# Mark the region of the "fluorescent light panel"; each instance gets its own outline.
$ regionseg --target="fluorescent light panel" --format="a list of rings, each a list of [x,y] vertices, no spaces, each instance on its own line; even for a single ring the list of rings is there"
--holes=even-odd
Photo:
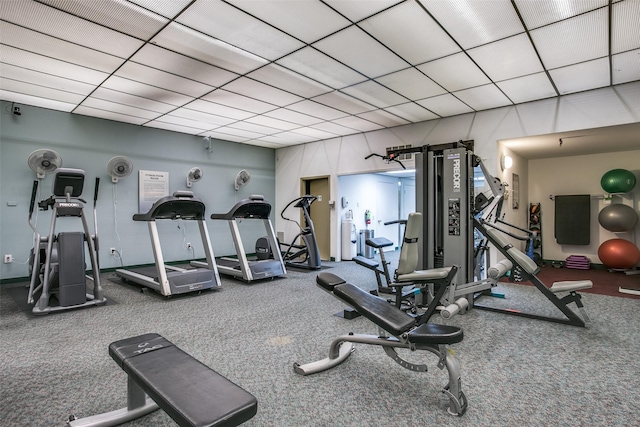
[[[486,74],[494,81],[500,81],[535,73],[543,71],[542,65],[528,37],[524,34],[521,34],[481,46],[467,51],[471,57]]]
[[[527,27],[530,30],[575,16],[607,5],[609,0],[573,0],[549,1],[515,0],[515,4],[520,12]]]

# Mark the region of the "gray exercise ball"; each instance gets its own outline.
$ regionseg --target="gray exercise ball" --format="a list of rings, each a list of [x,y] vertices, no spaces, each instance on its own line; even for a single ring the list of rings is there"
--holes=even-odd
[[[612,204],[607,206],[601,210],[598,216],[598,220],[601,226],[607,230],[613,232],[623,232],[632,230],[636,225],[638,221],[638,214],[632,207],[622,204]]]

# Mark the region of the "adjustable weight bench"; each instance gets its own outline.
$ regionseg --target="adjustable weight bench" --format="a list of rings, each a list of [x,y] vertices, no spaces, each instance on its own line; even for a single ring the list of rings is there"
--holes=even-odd
[[[80,419],[70,416],[69,425],[73,427],[86,426],[115,426],[140,417],[161,408],[181,427],[202,427],[206,426],[227,427],[239,425],[252,418],[257,413],[257,401],[254,396],[189,355],[158,334],[150,333],[114,342],[109,345],[109,354],[128,375],[128,388],[127,407],[110,412]]]
[[[427,323],[428,317],[422,317],[418,320],[380,297],[371,294],[348,282],[336,280],[337,276],[329,273],[319,273],[316,281],[319,286],[352,307],[364,317],[376,324],[380,329],[380,335],[367,335],[350,333],[336,338],[331,344],[328,358],[302,365],[298,363],[294,363],[294,371],[299,374],[305,376],[332,368],[346,360],[354,350],[353,343],[383,346],[385,353],[401,366],[412,371],[427,372],[427,365],[413,363],[402,359],[395,349],[402,348],[412,350],[428,350],[440,358],[437,366],[441,369],[447,368],[449,375],[449,381],[442,391],[449,397],[448,412],[453,415],[462,416],[467,410],[467,400],[461,389],[461,377],[458,363],[446,345],[463,341],[463,332],[459,327]],[[456,270],[455,266],[450,269]]]

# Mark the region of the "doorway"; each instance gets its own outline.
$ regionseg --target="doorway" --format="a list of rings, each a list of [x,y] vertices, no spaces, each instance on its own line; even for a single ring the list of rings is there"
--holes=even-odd
[[[310,206],[310,217],[313,222],[316,235],[316,239],[320,256],[322,260],[330,260],[331,256],[330,251],[330,223],[331,209],[329,203],[331,199],[329,180],[328,176],[320,177],[301,180],[301,195],[314,195],[319,198]],[[301,224],[305,220],[301,213]]]

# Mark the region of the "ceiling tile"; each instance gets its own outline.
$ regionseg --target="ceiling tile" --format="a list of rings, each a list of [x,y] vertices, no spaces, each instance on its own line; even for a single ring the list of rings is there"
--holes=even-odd
[[[232,126],[225,126],[227,127],[222,127],[215,129],[215,131],[227,134],[232,135],[246,139],[253,139],[262,137],[264,134],[256,132],[249,131],[242,129],[236,128]]]
[[[447,92],[443,88],[424,75],[424,74],[414,68],[410,68],[378,78],[376,81],[385,86],[399,93],[407,98],[412,100],[425,98],[442,94]]]
[[[242,143],[248,140],[246,137],[240,137],[236,135],[232,135],[227,133],[221,132],[217,130],[207,131],[200,134],[203,136],[209,136],[221,140],[235,142],[240,142]]]
[[[640,80],[640,49],[635,50],[615,55],[612,56],[613,79],[613,84],[615,85],[629,82],[637,80]]]
[[[447,90],[451,92],[485,84],[490,83],[490,81],[482,71],[463,53],[460,53],[420,65],[417,68]]]
[[[310,100],[305,100],[288,106],[287,105],[287,109],[296,111],[312,116],[320,118],[326,120],[330,120],[345,116],[347,113],[331,108],[317,102]]]
[[[170,73],[185,77],[211,86],[220,86],[238,77],[238,74],[214,66],[206,63],[171,51],[151,44],[147,44],[130,59],[132,61]]]
[[[277,87],[305,98],[316,96],[331,91],[332,89],[276,64],[270,64],[253,71],[246,76],[272,86]]]
[[[578,0],[546,1],[515,0],[515,3],[528,29],[531,30],[548,24],[566,19],[607,5],[608,0]]]
[[[246,51],[267,59],[274,60],[304,46],[301,42],[236,8],[223,2],[199,1],[193,4],[182,14],[176,20],[181,23]]]
[[[176,106],[180,106],[192,100],[193,98],[182,94],[157,87],[141,83],[131,80],[119,77],[114,75],[108,78],[101,86],[105,88],[164,103]]]
[[[463,90],[454,93],[457,97],[476,111],[500,107],[513,104],[494,84],[491,84],[482,86]]]
[[[311,137],[315,140],[322,140],[326,139],[335,138],[336,135],[317,129],[310,127],[301,127],[303,128],[298,128],[292,131],[292,133],[300,134]]]
[[[385,108],[385,110],[391,113],[401,117],[411,122],[417,122],[436,119],[439,117],[416,103],[410,102],[412,103],[408,103]]]
[[[472,109],[454,96],[450,94],[447,94],[421,100],[416,102],[438,115],[444,117],[473,112],[473,109]]]
[[[324,120],[319,118],[314,117],[294,111],[284,108],[279,108],[281,109],[274,110],[264,114],[264,116],[270,117],[278,119],[297,124],[300,126],[306,126],[322,122]]]
[[[246,120],[247,122],[283,130],[291,130],[300,127],[300,125],[293,123],[262,115],[252,117]]]
[[[376,123],[384,127],[392,127],[407,124],[410,122],[384,110],[377,110],[373,111],[367,112],[357,115],[361,118]]]
[[[280,106],[284,106],[302,100],[302,98],[274,87],[265,84],[248,78],[242,77],[224,86],[225,90]]]
[[[556,92],[546,74],[542,72],[536,74],[525,76],[496,83],[499,88],[515,103],[522,103],[556,96]]]
[[[201,129],[189,127],[161,121],[156,120],[144,124],[145,127],[149,127],[172,131],[182,133],[193,135],[199,135],[202,131]]]
[[[177,114],[173,112],[162,116],[155,120],[158,122],[168,123],[172,124],[197,129],[201,131],[209,130],[220,127],[224,122],[233,122],[230,119],[216,118],[210,121],[208,119],[212,116],[204,114],[190,116],[186,110],[183,110]],[[219,123],[214,123],[214,121],[219,121]]]
[[[321,2],[306,2],[282,0],[261,1],[229,0],[230,3],[254,16],[307,43],[311,43],[351,24],[349,21],[331,9]]]
[[[230,124],[236,121],[235,119],[219,115],[183,107],[184,108],[179,108],[169,113],[166,117],[169,116],[179,117],[185,119],[191,119],[204,124],[204,128],[209,129]],[[191,107],[192,103],[188,105]]]
[[[517,14],[511,4],[510,0],[494,0],[488,1],[466,0],[441,0],[437,1],[419,0],[423,5],[454,39],[465,49],[474,47],[524,32],[524,29]]]
[[[350,114],[356,114],[375,109],[375,107],[370,104],[361,101],[346,94],[337,91],[317,96],[312,100]]]
[[[313,141],[316,139],[308,135],[304,135],[289,131],[263,137],[262,140],[285,146],[299,144]]]
[[[251,98],[221,89],[219,89],[207,95],[201,99],[232,108],[256,114],[260,114],[279,108],[275,105],[271,104]]]
[[[128,115],[123,113],[111,111],[88,107],[82,105],[74,109],[73,113],[76,114],[100,118],[110,120],[138,125],[141,125],[147,122],[147,119],[142,118]]]
[[[352,134],[357,132],[356,130],[342,126],[332,122],[324,122],[322,123],[316,124],[308,127],[317,129],[337,135],[347,135]]]
[[[173,18],[193,0],[173,0],[169,1],[147,0],[127,0],[168,18]]]
[[[321,40],[314,44],[314,47],[364,75],[371,77],[375,77],[399,70],[407,67],[407,63],[400,58],[388,49],[376,41],[359,28],[355,27],[350,27]]]
[[[7,78],[3,78],[0,82],[0,88],[4,91],[19,93],[31,96],[44,98],[65,103],[77,104],[81,102],[85,95],[59,90],[54,88],[31,84]]]
[[[114,75],[149,85],[170,90],[174,90],[182,94],[192,97],[198,97],[212,91],[213,87],[188,79],[153,68],[142,65],[129,61],[120,68]]]
[[[90,84],[95,85],[99,84],[108,77],[107,73],[94,70],[44,56],[13,48],[2,44],[0,47],[0,57],[3,63],[9,64],[30,70],[65,78],[72,76],[73,80]]]
[[[134,107],[162,113],[167,113],[170,111],[175,109],[175,106],[165,103],[138,96],[101,87],[95,90],[91,96],[100,99]]]
[[[100,110],[111,113],[122,114],[131,117],[131,119],[136,118],[140,119],[140,124],[158,117],[159,113],[156,112],[109,101],[93,97],[89,97],[83,101],[79,108],[82,107],[87,108],[87,112],[91,109],[96,110]],[[84,113],[91,116],[92,114]],[[104,117],[102,114],[100,117]]]
[[[353,116],[343,117],[345,118],[335,119],[334,123],[363,132],[376,130],[384,128],[382,126],[377,124],[359,117]]]
[[[311,47],[305,47],[275,62],[312,79],[337,89],[364,81],[366,77],[319,51]]]
[[[0,81],[0,86],[4,86],[3,79],[9,79],[20,82],[54,89],[62,91],[87,96],[96,86],[89,84],[80,82],[53,75],[27,69],[7,64],[0,63],[0,77],[3,77]]]
[[[9,23],[4,21],[0,21],[0,26],[1,42],[12,47],[82,66],[107,73],[111,73],[123,63],[123,59],[116,56],[111,55],[88,48],[34,31],[29,30]]]
[[[609,85],[609,62],[607,58],[603,58],[595,60],[551,70],[549,72],[560,94],[566,94],[588,90],[603,87]]]
[[[267,63],[267,61],[257,56],[241,50],[221,41],[215,39],[176,23],[172,23],[159,33],[151,42],[166,48],[233,72],[240,74],[244,74],[253,70]]]
[[[398,104],[405,103],[407,99],[381,85],[374,81],[368,81],[353,86],[342,89],[342,91],[354,97],[378,107],[382,108]]]
[[[37,0],[40,2],[51,6],[59,10],[63,10],[74,16],[83,18],[114,30],[146,41],[170,21],[167,19],[127,1],[117,0],[107,1],[80,1],[58,0]]]
[[[612,9],[612,31],[611,50],[614,54],[634,49],[640,48],[640,16],[640,1],[625,1],[613,4]]]
[[[11,102],[14,102],[28,105],[60,111],[70,112],[75,108],[75,104],[63,102],[29,95],[21,93],[18,93],[0,89],[0,99]]]
[[[252,132],[256,134],[264,135],[268,135],[280,132],[282,130],[271,127],[261,125],[253,123],[243,122],[235,122],[230,126],[236,129],[243,130]]]
[[[199,100],[195,100],[185,105],[185,108],[197,111],[237,120],[243,120],[256,114],[254,113],[211,102],[200,99]],[[270,105],[270,109],[277,108]]]
[[[327,4],[345,16],[352,21],[356,22],[381,11],[405,0],[361,0],[357,1],[347,0],[324,0]]]
[[[370,34],[375,37],[410,63],[415,65],[449,55],[461,51],[458,46],[444,30],[415,2],[406,2],[378,14],[357,24]],[[429,43],[418,43],[421,39]]]
[[[3,1],[0,10],[0,19],[70,42],[123,58],[127,58],[143,45],[143,41],[134,38],[52,8],[43,4],[32,1]],[[105,40],[110,41],[105,44]]]
[[[543,71],[542,65],[528,37],[524,34],[521,34],[481,46],[467,51],[467,52],[476,63],[494,82],[518,77]]]
[[[538,50],[544,66],[548,69],[557,68],[606,56],[608,52],[608,21],[606,8],[595,11],[531,31],[531,36]],[[561,41],[562,49],[558,49],[558,42]]]

